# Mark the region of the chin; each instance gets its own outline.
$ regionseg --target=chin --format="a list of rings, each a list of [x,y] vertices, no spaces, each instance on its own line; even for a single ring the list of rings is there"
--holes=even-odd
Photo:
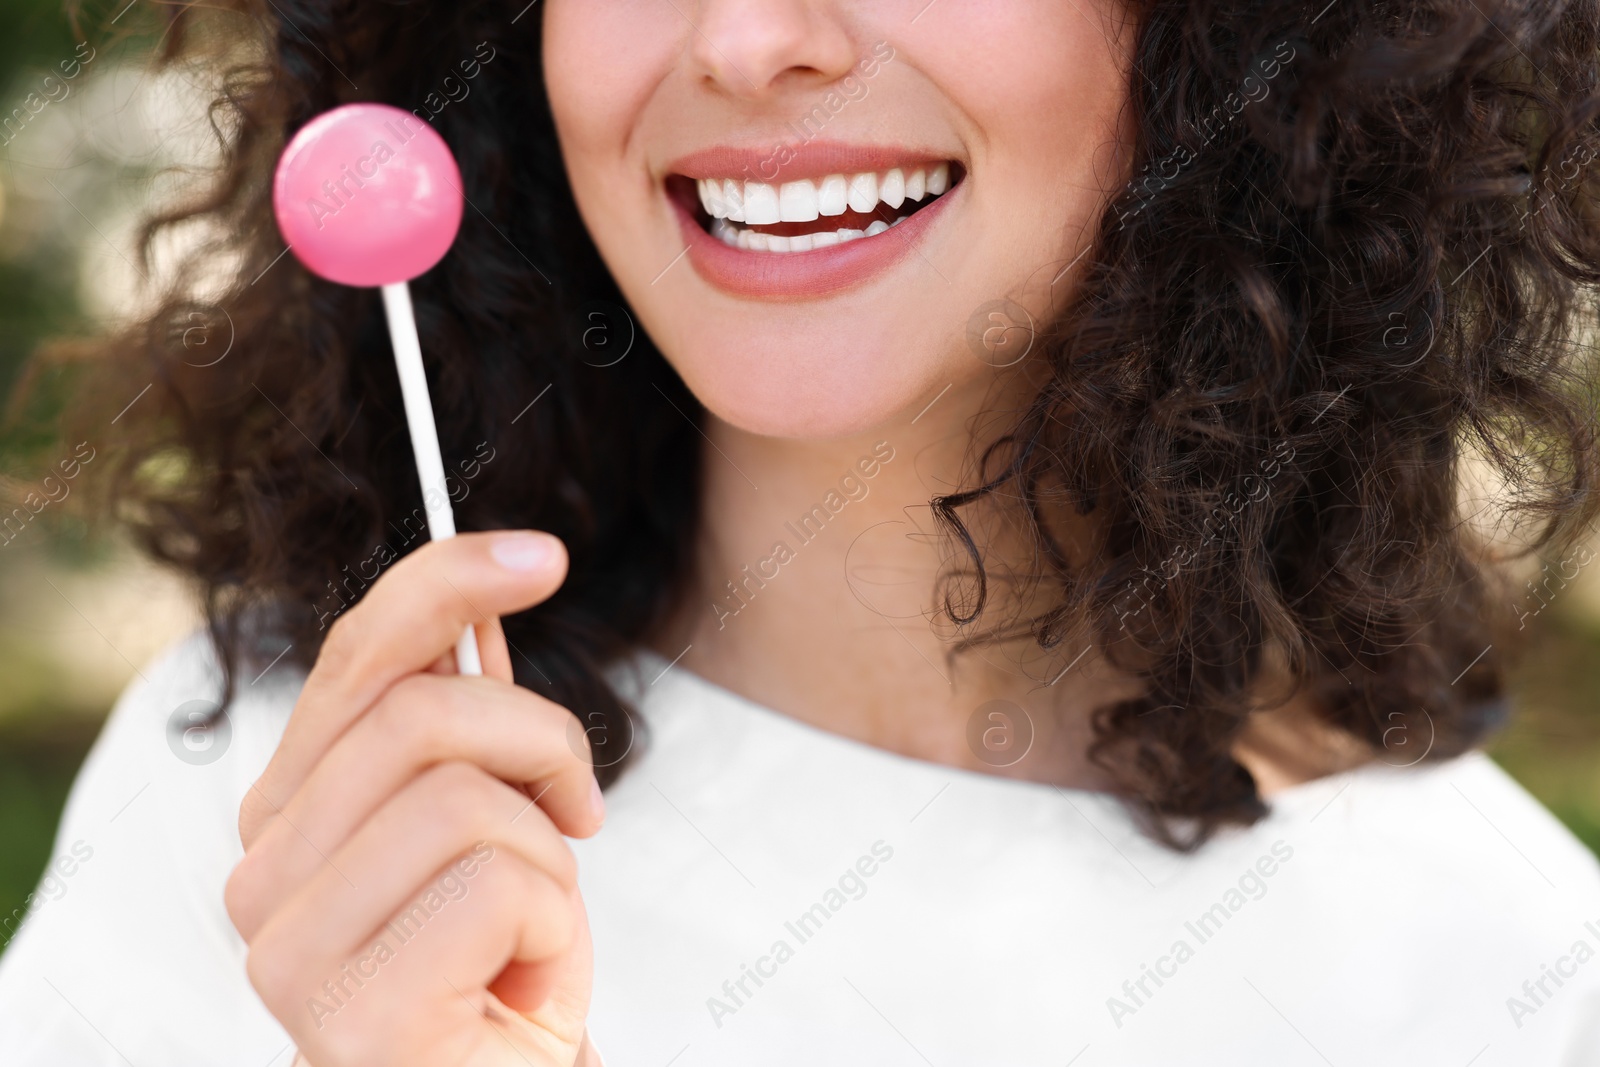
[[[663,352],[711,414],[744,432],[777,438],[819,440],[845,439],[870,434],[884,435],[908,424],[931,399],[952,382],[971,375],[977,369],[941,358],[950,343],[936,343],[925,318],[921,328],[904,321],[881,301],[832,301],[807,308],[745,308],[745,314],[697,316],[663,346]]]

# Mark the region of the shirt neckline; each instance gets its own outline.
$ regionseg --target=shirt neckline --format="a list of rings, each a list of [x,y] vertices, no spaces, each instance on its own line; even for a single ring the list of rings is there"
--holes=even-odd
[[[632,661],[638,666],[641,684],[632,693],[641,705],[649,698],[653,685],[675,678],[677,684],[725,705],[753,715],[780,730],[809,742],[814,747],[834,747],[866,758],[892,764],[925,776],[944,775],[986,789],[1032,796],[1057,795],[1071,802],[1081,800],[1103,806],[1127,807],[1124,797],[1110,792],[1009,777],[906,755],[840,734],[796,718],[733,691],[667,659],[653,649],[637,645]],[[1397,768],[1374,759],[1350,768],[1279,789],[1262,798],[1272,812],[1308,806],[1330,793],[1327,803],[1357,780],[1415,768]]]

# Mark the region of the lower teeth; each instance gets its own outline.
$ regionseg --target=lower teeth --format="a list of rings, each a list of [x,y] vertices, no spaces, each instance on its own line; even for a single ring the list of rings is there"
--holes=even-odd
[[[864,230],[844,229],[788,237],[768,234],[741,227],[724,219],[714,219],[710,230],[711,234],[729,246],[746,250],[783,253],[808,251],[878,235],[906,220],[910,216],[901,216],[891,224],[878,219]]]

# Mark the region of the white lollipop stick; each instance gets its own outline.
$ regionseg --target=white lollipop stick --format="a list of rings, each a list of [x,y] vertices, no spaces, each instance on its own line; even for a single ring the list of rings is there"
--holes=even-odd
[[[299,260],[317,275],[345,285],[381,288],[431,539],[442,540],[456,535],[443,462],[426,383],[408,281],[431,269],[446,254],[459,229],[464,202],[460,172],[445,142],[433,128],[407,112],[383,104],[361,103],[342,106],[315,118],[294,135],[281,157],[274,177],[273,206],[280,229]],[[483,671],[474,627],[469,624],[456,645],[457,666],[461,674],[479,675]]]
[[[400,383],[415,462],[421,484],[430,540],[440,541],[453,537],[457,533],[446,481],[446,474],[421,357],[421,349],[407,282],[382,285],[381,290]],[[474,628],[469,624],[456,644],[456,661],[461,675],[482,675],[482,665]]]

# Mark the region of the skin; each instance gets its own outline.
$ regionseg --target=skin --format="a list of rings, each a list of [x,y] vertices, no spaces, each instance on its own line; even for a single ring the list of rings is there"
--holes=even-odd
[[[1002,415],[1031,392],[1026,361],[1004,371],[975,356],[965,337],[975,310],[1004,295],[1041,320],[1061,298],[1107,196],[1126,177],[1128,28],[1108,0],[884,0],[870,4],[830,0],[546,0],[547,86],[583,220],[647,331],[707,407],[706,514],[691,591],[652,645],[682,667],[798,719],[881,748],[958,767],[1090,789],[1108,784],[1086,759],[1083,709],[1133,689],[1094,654],[1003,645],[948,661],[945,637],[927,622],[944,548],[930,535],[929,496],[970,482],[969,456],[1005,428]],[[544,601],[565,577],[565,551],[547,535],[495,532],[427,546],[394,566],[332,628],[275,756],[240,810],[245,857],[227,884],[227,909],[249,946],[249,976],[308,1062],[319,1066],[596,1064],[584,1030],[592,980],[589,936],[566,837],[597,832],[604,810],[569,712],[511,683],[510,659],[494,618]],[[688,261],[663,185],[671,161],[718,145],[765,148],[881,40],[897,52],[827,130],[834,140],[932,149],[967,168],[968,184],[917,251],[858,287],[803,301],[735,297],[706,283]],[[725,583],[757,560],[881,441],[894,450],[855,498],[735,616],[717,617]],[[315,1016],[307,1004],[370,953],[387,928],[468,856],[493,850],[452,900],[331,1015]],[[1003,767],[967,743],[969,720],[996,698],[1024,708],[1034,736],[1025,756]],[[476,623],[486,677],[455,677],[451,649],[464,625]],[[1027,560],[996,516],[979,526],[994,560]],[[1094,530],[1067,522],[1063,536],[1086,549]],[[550,549],[538,563],[526,551],[531,536]]]
[[[508,649],[493,617],[534,606],[558,588],[566,573],[566,551],[549,534],[471,534],[426,546],[402,561],[333,627],[297,702],[279,749],[242,804],[239,827],[246,854],[225,886],[227,911],[249,946],[247,972],[264,1002],[293,1035],[303,1061],[318,1064],[569,1064],[593,1062],[583,1034],[592,977],[589,937],[571,852],[562,836],[592,836],[605,818],[581,731],[571,731],[568,711],[513,684]],[[454,869],[468,889],[453,896],[402,944],[389,928]],[[452,649],[464,626],[476,623],[485,676],[456,677]],[[330,998],[323,983],[340,981],[347,968],[369,979],[346,997]],[[370,961],[379,940],[392,945],[392,956],[377,966]],[[458,866],[466,855],[489,856],[469,874]],[[314,998],[339,1010],[320,1016],[308,1006]]]
[[[1022,0],[857,3],[747,0],[684,5],[555,1],[546,8],[544,62],[563,154],[584,221],[645,328],[709,411],[704,467],[706,513],[718,516],[699,541],[694,591],[653,646],[685,668],[788,715],[870,744],[938,762],[1092,788],[1104,782],[1082,756],[1087,737],[1082,720],[1059,712],[1124,686],[1090,653],[1047,692],[1042,684],[1066,666],[1019,647],[986,651],[949,665],[943,638],[925,623],[945,549],[928,538],[930,496],[968,482],[971,449],[1004,428],[994,418],[973,426],[980,413],[1016,407],[1035,388],[1016,367],[1001,371],[975,355],[965,336],[976,310],[1002,296],[1042,318],[1073,280],[1061,272],[1084,249],[1109,193],[1125,176],[1127,47],[1134,37],[1117,4]],[[768,149],[882,40],[896,53],[828,124],[823,136],[844,143],[907,146],[962,163],[968,180],[919,250],[860,286],[815,300],[763,300],[731,296],[699,276],[682,253],[683,240],[663,186],[673,161],[708,146]],[[728,581],[793,537],[783,526],[808,511],[880,440],[895,449],[862,500],[854,501],[733,619],[718,619]],[[1037,737],[1025,761],[998,769],[967,748],[966,723],[976,708],[996,698],[1025,707]],[[596,65],[587,43],[605,40],[617,61]],[[865,586],[892,572],[893,589]]]

